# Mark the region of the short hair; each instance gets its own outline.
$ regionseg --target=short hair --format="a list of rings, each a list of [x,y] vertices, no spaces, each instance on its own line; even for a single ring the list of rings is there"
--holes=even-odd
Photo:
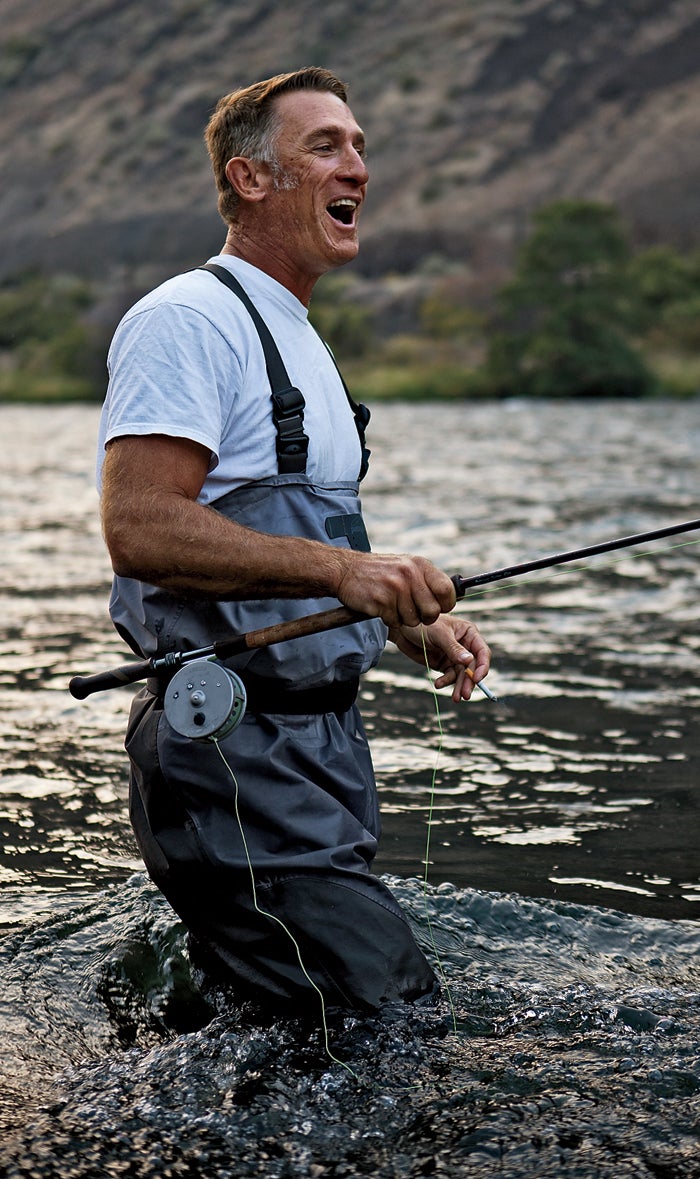
[[[240,199],[228,180],[225,170],[229,160],[238,155],[276,167],[276,137],[279,127],[275,114],[275,100],[285,93],[304,90],[328,91],[347,103],[347,88],[340,80],[327,70],[320,67],[305,67],[295,71],[278,75],[232,92],[220,99],[205,131],[205,138],[218,190],[218,211],[227,225],[237,219]]]

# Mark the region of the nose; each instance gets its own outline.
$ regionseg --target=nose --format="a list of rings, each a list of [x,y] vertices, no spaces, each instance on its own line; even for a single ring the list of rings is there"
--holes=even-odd
[[[369,173],[365,161],[364,156],[354,143],[348,143],[344,152],[340,167],[342,178],[351,180],[359,186],[365,185],[369,178]]]

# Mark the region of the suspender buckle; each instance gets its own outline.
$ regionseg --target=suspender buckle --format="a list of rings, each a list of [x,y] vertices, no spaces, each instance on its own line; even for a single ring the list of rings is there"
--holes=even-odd
[[[306,468],[309,440],[303,429],[304,408],[305,402],[302,394],[296,387],[290,388],[272,393],[273,415],[277,432],[276,448],[278,461],[278,469],[281,474],[304,473]]]
[[[242,286],[231,272],[224,267],[211,263],[206,263],[199,268],[211,272],[238,297],[249,312],[258,333],[265,358],[266,369],[272,392],[273,416],[277,433],[277,452],[279,473],[305,473],[308,448],[308,440],[303,430],[304,399],[300,391],[288,384],[290,379],[276,345],[267,326]],[[365,405],[356,403],[351,396],[328,345],[323,342],[335,366],[353,413],[363,455],[358,479],[363,480],[368,468],[370,453],[365,441],[365,431],[370,418],[370,411]]]

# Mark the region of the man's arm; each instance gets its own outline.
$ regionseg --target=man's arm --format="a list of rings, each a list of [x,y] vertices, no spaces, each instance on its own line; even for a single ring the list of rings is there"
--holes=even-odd
[[[191,440],[160,435],[122,436],[108,443],[103,470],[102,515],[104,533],[115,573],[155,584],[173,593],[232,599],[335,597],[354,610],[382,618],[388,626],[430,624],[455,605],[455,590],[449,577],[423,558],[404,555],[362,553],[301,538],[274,536],[245,528],[196,501],[209,468],[210,451]]]

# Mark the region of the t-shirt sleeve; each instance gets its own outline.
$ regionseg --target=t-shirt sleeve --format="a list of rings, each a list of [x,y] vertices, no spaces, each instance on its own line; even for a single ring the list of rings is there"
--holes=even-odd
[[[218,464],[223,424],[228,420],[237,390],[241,389],[241,363],[231,346],[205,315],[187,306],[164,304],[132,314],[122,322],[115,335],[108,358],[109,384],[105,406],[103,438],[104,443],[121,436],[155,434],[186,438],[201,444],[212,453],[211,470]]]

